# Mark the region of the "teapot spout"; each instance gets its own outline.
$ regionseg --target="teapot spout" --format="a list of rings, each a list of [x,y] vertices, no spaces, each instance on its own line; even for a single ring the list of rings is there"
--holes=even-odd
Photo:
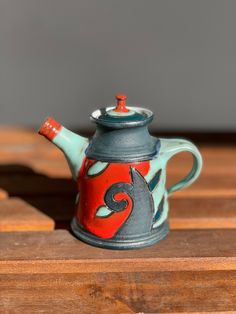
[[[49,116],[44,122],[40,128],[38,132],[41,136],[42,135],[55,144],[59,149],[63,151],[69,165],[74,180],[76,180],[80,169],[82,164],[85,157],[85,150],[89,143],[89,140],[72,132],[64,127],[59,123]]]

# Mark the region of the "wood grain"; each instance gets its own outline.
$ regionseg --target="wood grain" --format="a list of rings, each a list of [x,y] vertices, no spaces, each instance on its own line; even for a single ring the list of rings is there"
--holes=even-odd
[[[169,216],[170,225],[171,229],[200,229],[223,228],[236,228],[236,198],[229,198],[225,199],[217,198],[211,198],[171,198],[169,203],[170,207]]]
[[[202,198],[223,198],[236,197],[236,176],[232,176],[212,175],[207,176],[200,176],[198,180],[189,187],[185,189],[178,191],[173,194],[173,198],[184,198],[188,197],[195,198],[197,197]],[[181,177],[173,175],[168,176],[168,182],[167,187],[177,182]]]
[[[0,232],[9,231],[7,232],[24,231],[49,231],[54,229],[54,222],[51,218],[22,200],[17,198],[8,198],[10,199],[0,201]]]
[[[197,271],[193,272],[189,271],[173,272],[154,272],[148,271],[144,273],[131,272],[127,273],[118,272],[114,273],[70,274],[4,274],[0,274],[0,303],[1,313],[89,313],[151,313],[216,313],[229,311],[236,312],[236,271],[207,271],[201,272]]]
[[[83,273],[106,272],[130,272],[163,271],[178,271],[227,270],[236,270],[236,229],[230,229],[222,230],[213,229],[211,230],[173,230],[167,238],[159,243],[149,248],[139,250],[123,251],[115,251],[96,248],[88,245],[76,239],[68,232],[64,230],[57,230],[53,232],[29,232],[7,233],[0,233],[0,273]]]

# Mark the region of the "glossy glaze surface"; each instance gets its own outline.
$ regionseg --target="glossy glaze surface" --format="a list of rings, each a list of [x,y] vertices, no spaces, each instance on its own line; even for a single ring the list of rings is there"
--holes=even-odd
[[[94,111],[92,117],[97,125],[97,130],[92,139],[87,139],[71,132],[51,118],[45,121],[39,132],[56,145],[63,151],[68,162],[73,177],[77,183],[78,193],[76,199],[76,207],[75,216],[72,223],[72,229],[76,236],[93,245],[110,248],[123,249],[142,247],[153,244],[167,235],[168,231],[168,195],[193,183],[199,175],[202,167],[202,159],[200,153],[195,145],[185,139],[166,139],[154,138],[149,134],[147,126],[152,119],[152,113],[148,110],[134,107],[130,109],[125,105],[126,95],[117,95],[117,107]],[[187,176],[167,189],[166,184],[166,167],[169,160],[176,154],[184,151],[193,154],[193,167]]]

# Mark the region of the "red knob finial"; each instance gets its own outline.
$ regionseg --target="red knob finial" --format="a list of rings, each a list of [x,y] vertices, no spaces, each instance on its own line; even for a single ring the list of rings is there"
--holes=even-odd
[[[118,94],[120,95],[116,95],[117,103],[117,105],[115,109],[113,110],[116,112],[128,112],[129,110],[130,109],[126,108],[126,102],[127,96],[122,94]]]

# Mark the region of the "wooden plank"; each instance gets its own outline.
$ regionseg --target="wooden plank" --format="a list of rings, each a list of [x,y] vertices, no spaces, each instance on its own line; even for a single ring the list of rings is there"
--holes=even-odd
[[[67,163],[64,156],[62,160],[56,159],[49,161],[47,159],[43,158],[39,160],[32,160],[27,164],[37,173],[46,174],[47,176],[55,178],[66,178],[70,179],[72,176]]]
[[[2,191],[0,193],[4,199],[8,194],[11,196],[41,195],[70,195],[73,197],[76,193],[76,184],[69,178],[57,178],[34,174],[35,175],[24,175],[20,174],[10,175],[8,173],[0,175],[0,188]],[[208,197],[225,198],[236,197],[236,176],[227,177],[217,176],[209,176],[205,177],[201,176],[195,183],[186,189],[184,189],[173,194],[173,198],[194,198],[199,197],[210,198]],[[180,180],[178,176],[169,176],[167,186],[175,183]]]
[[[184,198],[189,197],[193,198],[200,197],[208,198],[210,197],[223,198],[236,197],[236,176],[224,176],[215,174],[217,175],[200,176],[198,180],[191,185],[191,186],[187,188],[174,193],[173,196],[175,198]],[[167,187],[179,181],[180,177],[173,175],[168,177]]]
[[[31,150],[35,156],[28,156],[24,151],[21,155],[11,152],[8,157],[1,161],[0,168],[0,188],[12,195],[17,196],[38,194],[42,195],[43,193],[50,194],[56,193],[57,191],[64,194],[68,194],[73,183],[69,182],[62,188],[62,183],[63,179],[70,179],[71,176],[67,165],[60,151],[58,150],[60,157],[56,158],[45,155],[37,155],[37,148]],[[174,194],[174,197],[219,197],[236,197],[236,165],[235,161],[236,153],[236,149],[228,148],[231,157],[229,158],[223,153],[224,158],[217,155],[217,159],[214,154],[206,157],[204,163],[203,171],[197,182],[187,189]],[[191,158],[188,153],[188,161],[182,154],[171,161],[168,167],[168,185],[175,183],[183,177],[191,167]],[[47,177],[62,179],[57,181],[48,179]],[[32,178],[26,176],[31,174]],[[30,193],[29,185],[32,188]],[[42,147],[41,144],[36,147]],[[21,179],[24,174],[24,180]],[[210,155],[211,148],[208,153]],[[219,151],[215,149],[216,153]],[[75,192],[74,190],[71,194]]]
[[[76,195],[76,184],[70,178],[56,178],[34,173],[32,175],[28,174],[22,174],[18,173],[10,175],[6,173],[2,173],[0,176],[0,188],[7,192],[11,196],[36,195],[54,195],[58,194],[69,195]],[[236,176],[207,175],[209,176],[201,176],[194,184],[187,188],[173,194],[173,197],[177,198],[190,197],[214,197],[219,198],[236,197]],[[175,175],[170,175],[168,178],[167,187],[179,181],[180,177]]]
[[[35,139],[39,137],[37,134],[32,134],[28,132],[26,137],[23,132],[23,139],[25,138],[26,142],[20,141],[15,143],[10,141],[9,143],[4,140],[1,145],[1,132],[0,135],[0,174],[3,168],[5,163],[12,164],[18,163],[32,168],[34,171],[53,176],[64,177],[70,177],[70,173],[63,155],[61,151],[56,148],[50,143],[44,140],[45,139],[39,141]],[[203,156],[204,164],[203,170],[201,176],[215,175],[215,174],[227,176],[235,176],[236,172],[236,165],[235,161],[236,157],[236,147],[232,146],[208,147],[200,147]],[[191,153],[181,153],[172,158],[168,164],[168,173],[171,175],[179,175],[180,177],[187,173],[191,167],[192,161]]]
[[[219,270],[236,270],[236,229],[212,229],[210,230],[173,230],[167,238],[154,246],[140,250],[122,251],[115,251],[96,248],[83,243],[75,238],[68,232],[64,230],[57,230],[53,232],[29,232],[7,233],[0,233],[0,273],[83,273],[106,272],[135,272],[158,271],[186,271]]]
[[[45,154],[45,156],[41,151],[41,156],[33,157],[29,158],[26,160],[24,155],[24,161],[33,169],[37,172],[46,174],[50,176],[69,177],[71,176],[70,172],[65,159],[59,150],[60,156],[52,155],[50,157]],[[203,156],[204,161],[204,165],[202,171],[201,176],[217,175],[224,176],[236,176],[236,151],[232,158],[211,158]],[[189,172],[192,166],[192,158],[190,154],[183,153],[178,155],[171,160],[170,161],[167,166],[168,176],[171,175],[182,177]],[[1,172],[1,166],[0,169]]]
[[[5,127],[0,129],[0,163],[11,162],[11,163],[18,162],[30,165],[36,170],[46,174],[58,176],[70,175],[62,153],[50,143],[37,134],[36,130],[33,130],[21,128],[9,128]],[[202,175],[215,174],[227,175],[232,176],[236,174],[236,165],[235,161],[236,155],[236,145],[213,145],[209,146],[203,145],[198,145],[203,156],[204,164]],[[183,153],[176,155],[168,164],[169,173],[183,175],[191,166],[192,159],[190,153]],[[54,163],[58,163],[62,163],[56,167]]]
[[[51,155],[48,153],[42,154],[44,153],[38,154],[37,150],[34,150],[29,156],[25,152],[20,154],[11,153],[7,154],[0,154],[0,173],[1,173],[6,171],[5,167],[6,163],[9,170],[11,171],[9,164],[13,164],[12,165],[15,169],[16,163],[20,169],[20,165],[25,168],[27,167],[33,170],[34,172],[44,174],[51,176],[60,177],[71,177],[69,169],[65,159],[60,151],[58,150],[59,155]],[[218,175],[223,176],[227,176],[231,177],[236,175],[236,154],[233,158],[215,159],[204,158],[204,166],[202,170],[201,177],[211,176]],[[182,154],[179,155],[181,156],[177,156],[171,160],[168,164],[167,169],[168,176],[171,175],[179,176],[179,178],[183,177],[190,171],[192,164],[192,159],[190,155],[188,158],[182,158]]]
[[[54,221],[48,216],[44,214],[38,210],[22,200],[18,198],[12,198],[0,201],[0,232],[9,231],[7,232],[22,231],[49,231],[54,229]]]
[[[0,149],[1,153],[0,157],[0,161],[4,161],[6,156],[14,159],[15,155],[16,156],[15,160],[25,157],[26,161],[32,158],[40,160],[42,158],[49,161],[55,160],[63,160],[63,153],[52,144],[44,140],[44,142],[39,145],[32,144],[28,144],[22,141],[17,144],[0,144]],[[219,146],[217,150],[210,148],[202,150],[200,145],[200,149],[204,160],[204,164],[207,164],[207,168],[212,165],[216,165],[229,166],[225,162],[229,163],[235,168],[235,164],[234,162],[236,154],[236,148],[231,147]],[[171,161],[174,160],[177,166],[179,163],[184,165],[187,161],[191,165],[192,158],[190,153],[179,153],[172,158]]]
[[[31,128],[12,126],[0,126],[0,144],[18,144],[23,142],[26,143],[36,143],[43,146],[46,141],[40,136],[37,133],[38,128]],[[235,139],[231,137],[232,141],[220,141],[218,140],[219,136],[222,138],[222,134],[214,135],[215,142],[211,140],[210,146],[209,143],[200,145],[203,151],[210,149],[217,153],[218,147],[222,146],[226,147],[235,145]],[[175,135],[178,133],[174,131],[172,132],[162,132],[153,130],[152,133],[153,136],[159,136],[162,138],[184,137],[188,136],[188,131],[185,136],[181,135]],[[76,131],[76,133],[89,137],[93,135],[92,124],[89,129],[85,130],[80,130]],[[191,134],[193,138],[199,137],[198,134]],[[229,137],[226,133],[223,137],[227,138]],[[39,123],[38,127],[41,125]],[[207,133],[206,135],[205,137],[207,137]],[[204,139],[204,135],[202,138]],[[218,136],[218,138],[215,137]],[[161,132],[161,137],[160,135]]]
[[[171,229],[197,229],[226,228],[236,228],[236,198],[226,198],[222,199],[218,198],[178,198],[170,197],[169,202],[169,220]],[[36,195],[34,196],[26,196],[25,200],[29,203],[55,220],[60,225],[63,223],[68,225],[74,214],[74,198],[69,196],[60,196],[54,195],[45,197]]]
[[[0,158],[0,162],[9,161],[7,160],[14,161],[29,161],[32,159],[39,160],[42,158],[49,161],[56,160],[62,161],[64,158],[63,153],[52,144],[48,142],[44,144],[37,145],[33,144],[29,144],[22,142],[22,143],[11,145],[13,144],[0,144],[0,151],[1,153]]]
[[[5,145],[13,144],[12,145],[16,144],[20,144],[24,143],[29,144],[35,143],[35,142],[37,139],[33,130],[28,128],[11,126],[1,126],[0,129],[0,144],[2,145],[6,144]]]
[[[7,191],[3,190],[5,189],[0,188],[0,200],[3,200],[8,198],[8,194]]]
[[[215,198],[188,198],[178,199],[170,198],[170,210],[169,214],[170,220],[170,225],[171,229],[200,229],[223,228],[236,228],[236,198],[223,199]]]
[[[4,274],[0,275],[0,303],[1,313],[89,313],[177,313],[210,313],[225,313],[236,313],[236,271],[215,271],[193,272],[189,271],[173,272],[154,272],[148,271],[144,273],[131,272],[129,273],[121,273],[65,274]]]

